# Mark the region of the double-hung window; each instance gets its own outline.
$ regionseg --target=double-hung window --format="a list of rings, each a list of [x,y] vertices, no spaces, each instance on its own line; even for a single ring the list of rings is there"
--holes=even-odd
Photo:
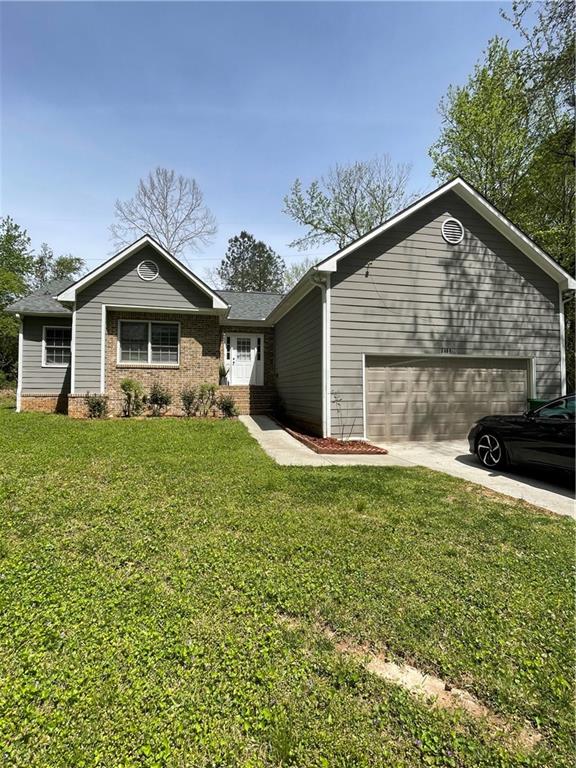
[[[44,329],[44,347],[43,364],[46,366],[65,367],[70,363],[71,357],[71,327],[46,326]]]
[[[120,320],[119,325],[118,359],[120,363],[179,365],[179,324],[175,322],[157,322]]]

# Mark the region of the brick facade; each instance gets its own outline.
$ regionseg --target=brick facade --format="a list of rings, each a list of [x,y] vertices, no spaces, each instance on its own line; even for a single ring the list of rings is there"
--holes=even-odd
[[[22,394],[20,398],[20,411],[51,413],[67,413],[68,396],[66,393],[56,394]]]
[[[123,397],[119,386],[123,379],[130,378],[141,383],[145,391],[149,391],[153,383],[158,382],[167,388],[172,396],[174,402],[169,413],[179,412],[179,395],[183,388],[204,382],[219,384],[219,374],[221,331],[217,316],[186,313],[154,313],[142,312],[136,313],[109,311],[107,315],[105,390],[109,398],[109,410],[114,415],[121,415]],[[130,363],[119,363],[117,359],[118,323],[120,319],[154,321],[177,321],[180,325],[180,361],[178,365],[146,365]]]
[[[123,379],[130,378],[139,381],[147,393],[155,381],[166,387],[172,396],[172,404],[167,411],[167,415],[181,415],[180,394],[185,387],[206,383],[219,384],[219,367],[225,356],[224,340],[227,333],[256,334],[263,336],[264,366],[264,386],[221,386],[220,391],[233,397],[241,414],[269,412],[272,408],[275,397],[274,370],[273,329],[238,326],[220,326],[218,316],[184,313],[162,313],[109,311],[107,315],[105,378],[105,387],[110,415],[121,416],[123,399],[120,384]],[[148,365],[118,362],[118,323],[122,319],[152,321],[176,321],[180,323],[180,361],[178,365]],[[86,417],[86,407],[83,395],[70,395],[68,401],[68,412],[71,417],[80,418]]]

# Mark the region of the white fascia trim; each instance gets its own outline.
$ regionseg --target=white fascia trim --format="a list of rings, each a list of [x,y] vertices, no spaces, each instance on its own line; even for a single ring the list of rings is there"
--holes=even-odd
[[[102,304],[101,309],[101,339],[100,362],[100,394],[105,394],[105,375],[106,353],[106,313],[107,309],[105,304]]]
[[[455,192],[470,205],[528,257],[564,288],[572,290],[576,289],[576,280],[563,270],[557,263],[526,236],[502,214],[495,209],[492,205],[461,178],[456,178],[421,199],[391,218],[379,227],[370,232],[316,265],[316,269],[332,272],[336,270],[338,261],[400,222],[431,202],[451,190]]]
[[[16,314],[16,316],[19,321],[18,344],[18,365],[17,380],[16,403],[16,412],[21,412],[22,379],[23,377],[23,318],[20,314]]]
[[[165,258],[171,265],[177,269],[203,292],[212,298],[212,308],[227,310],[229,305],[216,293],[178,260],[175,258],[149,235],[145,235],[120,251],[101,265],[66,289],[55,297],[59,301],[75,301],[77,292],[85,287],[112,268],[121,261],[139,250],[147,244]]]
[[[246,327],[269,328],[273,327],[273,324],[267,320],[260,319],[256,320],[239,320],[232,319],[222,314],[219,319],[220,326],[237,327]]]
[[[75,367],[76,345],[76,309],[74,308],[72,315],[71,347],[70,376],[70,393],[73,394],[75,393]]]
[[[21,311],[17,313],[14,313],[17,318],[19,316],[23,317],[27,316],[38,317],[44,317],[48,319],[52,317],[57,318],[70,318],[72,314],[70,311],[62,312],[54,312],[25,311]]]
[[[561,395],[567,394],[566,365],[565,336],[565,307],[563,299],[563,295],[561,287],[559,285],[559,316],[560,338],[560,361]]]
[[[160,306],[144,305],[127,305],[111,304],[107,303],[106,306],[108,309],[128,312],[136,312],[147,311],[162,314],[194,314],[217,315],[225,315],[228,307],[224,309],[202,308],[197,308],[193,307],[187,308],[169,308]]]
[[[318,283],[313,281],[313,276],[323,272],[315,267],[312,267],[270,313],[266,319],[267,322],[273,325],[277,322],[314,288],[318,286]]]

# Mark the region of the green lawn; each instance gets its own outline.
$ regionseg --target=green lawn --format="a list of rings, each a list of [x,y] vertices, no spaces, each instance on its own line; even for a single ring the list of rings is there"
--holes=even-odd
[[[266,457],[240,423],[169,420],[79,422],[56,416],[16,414],[6,406],[0,411],[0,754],[5,765],[31,768],[257,766],[487,766],[563,766],[572,764],[573,523],[428,470],[393,468],[280,468]],[[545,736],[538,750],[524,754],[466,715],[437,711],[365,671],[359,661],[342,656],[318,628],[322,623],[354,642],[368,643],[464,687],[513,723],[529,722]]]

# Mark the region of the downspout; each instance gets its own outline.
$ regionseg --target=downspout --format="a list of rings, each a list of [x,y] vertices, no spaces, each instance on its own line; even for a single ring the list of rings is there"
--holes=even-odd
[[[574,300],[575,295],[573,291],[563,295],[562,288],[559,288],[559,309],[560,331],[560,352],[561,356],[560,363],[561,387],[561,394],[567,394],[566,363],[565,323],[565,310],[567,302]]]
[[[322,431],[323,437],[329,437],[331,433],[331,417],[330,394],[331,387],[330,352],[330,274],[316,272],[311,275],[311,281],[321,289],[322,295]]]
[[[22,381],[23,373],[23,316],[18,313],[15,315],[19,322],[18,345],[18,360],[16,400],[16,412],[21,412]]]

